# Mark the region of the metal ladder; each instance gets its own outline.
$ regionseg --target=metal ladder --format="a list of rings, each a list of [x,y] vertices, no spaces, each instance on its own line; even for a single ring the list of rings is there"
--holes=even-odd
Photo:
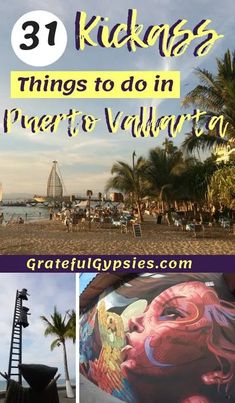
[[[22,384],[22,377],[19,370],[19,366],[22,362],[22,325],[18,323],[18,322],[22,308],[22,299],[18,297],[20,293],[17,289],[16,296],[14,314],[13,319],[12,332],[10,350],[9,361],[8,374],[8,378],[16,378],[15,380],[20,384]]]

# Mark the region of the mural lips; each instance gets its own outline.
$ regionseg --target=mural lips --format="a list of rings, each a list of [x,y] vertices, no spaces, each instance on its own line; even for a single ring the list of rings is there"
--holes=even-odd
[[[134,348],[130,345],[126,345],[121,351],[121,361],[123,362],[127,360],[128,358],[128,351],[133,349]]]
[[[234,298],[225,286],[221,274],[204,274],[166,275],[159,278],[139,275],[116,288],[107,289],[99,297],[98,303],[84,313],[81,324],[84,336],[81,340],[80,356],[81,372],[104,391],[125,402],[132,403],[186,403],[190,402],[223,403],[234,398],[235,384],[235,307]],[[84,332],[88,322],[90,325],[89,332]]]

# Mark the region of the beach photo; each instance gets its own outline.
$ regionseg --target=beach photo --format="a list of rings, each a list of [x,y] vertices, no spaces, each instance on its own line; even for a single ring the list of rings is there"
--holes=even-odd
[[[234,160],[218,161],[217,154],[213,153],[204,162],[192,156],[185,156],[183,150],[188,147],[187,140],[191,140],[189,135],[182,147],[175,146],[173,142],[166,139],[162,146],[150,149],[148,157],[137,157],[134,151],[132,155],[132,164],[123,161],[116,161],[111,168],[111,174],[105,185],[105,193],[94,194],[92,190],[80,195],[64,195],[63,180],[58,170],[57,161],[53,161],[48,177],[45,195],[35,195],[27,199],[3,199],[0,208],[1,213],[0,236],[0,254],[34,254],[38,255],[75,254],[171,254],[233,254],[235,250],[235,198],[235,169]]]
[[[186,403],[190,402],[221,403],[235,400],[235,375],[234,371],[235,355],[234,337],[235,331],[235,321],[234,274],[226,276],[218,273],[196,274],[121,274],[99,274],[91,279],[87,273],[80,276],[80,321],[79,325],[80,343],[80,403],[103,402],[116,403],[121,402],[140,403]]]
[[[26,402],[31,403],[75,403],[76,386],[75,373],[76,312],[75,307],[75,275],[38,274],[31,276],[27,274],[11,274],[1,273],[1,318],[0,322],[1,338],[0,359],[1,363],[0,374],[0,401],[7,403]]]

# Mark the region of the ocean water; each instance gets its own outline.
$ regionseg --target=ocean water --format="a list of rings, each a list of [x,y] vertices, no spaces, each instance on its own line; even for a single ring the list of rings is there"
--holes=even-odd
[[[17,220],[17,218],[21,217],[26,221],[32,221],[44,219],[49,219],[49,213],[50,209],[47,207],[29,206],[23,207],[25,206],[0,206],[0,212],[3,212],[4,216],[4,221]]]

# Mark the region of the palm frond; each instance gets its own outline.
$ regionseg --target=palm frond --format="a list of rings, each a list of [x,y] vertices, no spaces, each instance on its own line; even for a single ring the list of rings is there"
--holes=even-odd
[[[55,348],[60,346],[61,342],[62,341],[58,338],[59,339],[56,339],[52,342],[50,348],[52,352]]]
[[[223,115],[225,124],[228,124],[226,132],[226,139],[220,139],[215,131],[206,133],[198,138],[187,138],[184,142],[182,148],[190,153],[195,149],[199,150],[200,149],[205,150],[210,149],[215,145],[219,145],[235,141],[235,52],[231,53],[228,49],[222,58],[217,60],[217,73],[213,74],[205,69],[195,69],[200,82],[197,86],[186,95],[182,103],[184,107],[194,106],[206,112],[203,118],[199,124],[205,123],[205,120],[213,116],[218,116]]]

